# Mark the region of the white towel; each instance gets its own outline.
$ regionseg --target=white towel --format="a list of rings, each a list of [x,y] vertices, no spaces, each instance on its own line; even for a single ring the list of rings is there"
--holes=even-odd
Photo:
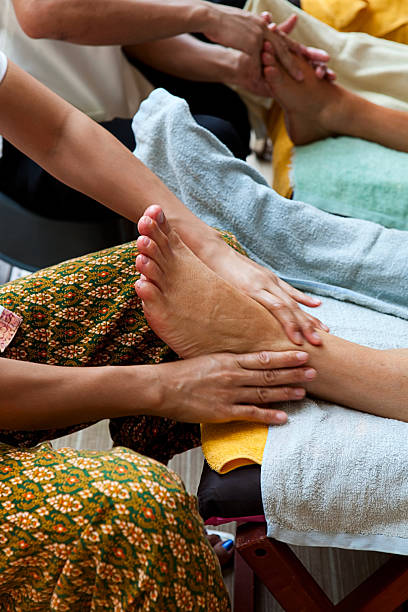
[[[263,459],[261,481],[263,501],[269,536],[295,545],[334,547],[387,552],[408,555],[408,423],[382,418],[320,401],[308,399],[300,404],[287,405],[289,420],[287,424],[278,428],[270,428]],[[401,319],[369,310],[355,305],[325,298],[320,314],[333,333],[346,339],[376,348],[408,348],[408,322]]]

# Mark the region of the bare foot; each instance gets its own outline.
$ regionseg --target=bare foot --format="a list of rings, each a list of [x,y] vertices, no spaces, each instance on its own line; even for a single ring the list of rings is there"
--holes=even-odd
[[[296,58],[304,76],[303,81],[299,82],[291,78],[284,69],[280,67],[270,55],[264,53],[264,75],[273,93],[273,96],[282,108],[288,133],[294,144],[301,145],[325,138],[336,133],[343,133],[347,128],[346,112],[347,108],[347,96],[345,90],[331,82],[317,78],[314,69],[302,58]]]
[[[296,348],[286,337],[277,320],[260,305],[231,286],[208,268],[189,250],[170,226],[159,206],[150,206],[139,221],[138,228],[141,235],[136,242],[140,253],[136,259],[136,268],[142,275],[135,285],[136,292],[142,300],[146,318],[154,332],[162,339],[181,357],[185,358],[223,351],[234,353],[259,350],[286,350]]]
[[[208,540],[213,548],[216,555],[219,561],[221,568],[223,568],[231,564],[235,551],[233,539],[228,539],[228,534],[225,534],[226,538],[224,542],[219,535],[211,533],[207,535]]]

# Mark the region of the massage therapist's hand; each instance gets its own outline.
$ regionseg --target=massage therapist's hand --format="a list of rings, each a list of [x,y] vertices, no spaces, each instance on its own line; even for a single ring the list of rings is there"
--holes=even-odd
[[[288,416],[282,410],[268,408],[271,403],[292,400],[301,400],[305,395],[304,385],[316,376],[316,370],[304,366],[309,355],[303,351],[271,352],[262,352],[238,355],[226,353],[220,353],[169,363],[154,365],[155,377],[155,386],[160,389],[157,409],[150,412],[156,416],[167,417],[180,421],[210,423],[244,420],[268,424],[281,424],[286,422]]]
[[[204,263],[225,280],[258,302],[274,315],[281,325],[289,339],[297,345],[301,345],[305,339],[315,346],[322,344],[321,338],[315,333],[316,328],[328,332],[329,328],[318,319],[310,315],[299,308],[298,303],[311,307],[317,307],[321,303],[319,299],[308,296],[282,280],[270,270],[242,255],[222,241],[217,234],[217,240],[210,245],[210,241],[206,242],[204,252],[196,251],[196,253]]]
[[[327,52],[321,49],[306,46],[290,38],[289,35],[297,23],[297,16],[293,15],[282,23],[278,25],[270,21],[267,15],[263,17],[268,23],[268,32],[267,39],[264,43],[262,53],[262,59],[263,67],[273,65],[276,60],[276,58],[292,78],[299,81],[303,80],[303,75],[296,62],[296,56],[302,56],[314,67],[317,78],[331,80],[335,80],[336,76],[334,72],[328,68],[327,63],[330,58]]]

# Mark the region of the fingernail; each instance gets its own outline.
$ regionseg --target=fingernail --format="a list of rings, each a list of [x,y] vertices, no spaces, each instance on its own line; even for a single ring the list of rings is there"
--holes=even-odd
[[[287,416],[285,412],[277,412],[275,416],[277,421],[284,422],[286,422],[287,418]]]
[[[301,388],[297,388],[299,389],[295,389],[293,393],[296,398],[300,398],[304,397],[305,393],[305,390]]]
[[[305,378],[312,380],[316,375],[316,370],[312,369],[314,368],[310,368],[305,371]]]
[[[231,550],[234,544],[233,540],[229,539],[222,543],[222,547],[227,551]]]
[[[295,332],[293,336],[294,338],[295,343],[300,344],[304,343],[303,342],[302,336],[300,332]]]
[[[296,357],[299,361],[303,361],[308,358],[308,354],[305,352],[298,352],[296,353]]]
[[[313,297],[310,296],[312,300],[313,303],[316,304],[320,304],[321,302],[321,300],[317,298]]]
[[[321,341],[321,339],[319,335],[315,332],[314,332],[310,335],[312,335],[313,339],[317,341]]]

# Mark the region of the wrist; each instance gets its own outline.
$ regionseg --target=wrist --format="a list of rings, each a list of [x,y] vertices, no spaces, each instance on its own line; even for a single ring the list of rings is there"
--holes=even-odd
[[[94,378],[95,398],[98,398],[98,410],[103,413],[103,418],[107,418],[142,415],[149,415],[156,414],[161,401],[162,393],[156,373],[156,366],[150,365],[135,365],[133,366],[111,366],[95,368],[98,372]]]
[[[215,76],[214,81],[220,82],[226,84],[234,85],[238,84],[238,77],[240,73],[240,63],[242,55],[241,51],[219,45],[211,45],[213,52],[213,73]]]
[[[211,31],[219,23],[219,13],[218,6],[214,3],[204,0],[200,0],[195,3],[191,19],[191,27],[190,32],[198,32],[204,34],[209,31]]]

